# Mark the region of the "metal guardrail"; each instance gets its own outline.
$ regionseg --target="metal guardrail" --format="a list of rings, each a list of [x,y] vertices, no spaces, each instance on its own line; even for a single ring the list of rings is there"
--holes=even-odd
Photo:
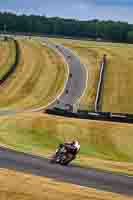
[[[115,122],[124,123],[131,123],[132,125],[133,121],[133,114],[123,113],[119,113],[103,112],[90,112],[83,110],[77,110],[79,111],[75,113],[68,110],[61,109],[57,108],[52,108],[54,109],[48,109],[44,111],[45,113],[53,115],[67,117],[71,118],[84,119],[92,120],[105,121]]]
[[[106,57],[106,55],[104,55],[100,66],[100,72],[98,84],[96,97],[95,104],[95,112],[98,112],[100,109],[100,104],[101,96],[103,85],[104,74],[105,68],[107,62]]]

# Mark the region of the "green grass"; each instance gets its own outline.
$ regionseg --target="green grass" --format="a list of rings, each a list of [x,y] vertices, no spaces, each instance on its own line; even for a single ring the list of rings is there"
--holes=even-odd
[[[108,123],[99,123],[93,122],[90,124],[86,123],[89,121],[75,121],[62,119],[58,118],[56,119],[48,117],[44,118],[41,116],[38,120],[38,117],[32,118],[31,114],[31,119],[27,116],[20,118],[16,119],[15,117],[12,119],[10,118],[6,120],[2,120],[0,124],[0,140],[4,144],[10,145],[19,150],[27,149],[31,151],[37,148],[37,149],[41,151],[51,149],[55,149],[58,144],[66,139],[78,138],[80,141],[82,146],[80,154],[94,156],[98,158],[110,160],[121,161],[133,161],[133,151],[131,147],[132,143],[131,138],[133,137],[132,132],[132,125],[130,128],[121,126],[120,125],[116,128],[115,124],[112,124],[112,128],[107,127]],[[127,138],[123,142],[123,138]],[[113,135],[115,131],[116,135]],[[121,140],[119,137],[122,136]],[[120,134],[120,129],[122,131]]]
[[[132,174],[133,170],[133,133],[133,126],[131,125],[110,123],[104,122],[100,122],[84,120],[80,120],[68,119],[40,114],[23,114],[12,117],[4,117],[0,119],[0,144],[17,150],[44,156],[48,155],[54,151],[58,145],[66,140],[71,140],[77,137],[81,144],[81,150],[76,162],[79,164],[92,167],[127,173]],[[99,163],[98,165],[95,163]],[[91,162],[88,161],[91,160]]]

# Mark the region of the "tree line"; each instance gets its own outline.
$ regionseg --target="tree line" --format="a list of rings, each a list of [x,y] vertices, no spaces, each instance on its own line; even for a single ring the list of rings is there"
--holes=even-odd
[[[89,20],[83,21],[71,19],[65,19],[57,17],[51,17],[49,18],[45,16],[28,15],[18,15],[6,12],[4,13],[0,12],[0,31],[10,32],[14,33],[16,32],[20,32],[36,34],[41,34],[54,35],[83,38],[89,38],[108,41],[133,43],[133,25],[125,22],[115,22],[110,20],[108,21],[101,21],[96,19],[94,20]]]

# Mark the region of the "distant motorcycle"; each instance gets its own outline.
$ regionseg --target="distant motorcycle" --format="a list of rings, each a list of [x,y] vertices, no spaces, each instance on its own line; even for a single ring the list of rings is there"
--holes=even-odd
[[[63,145],[60,145],[56,152],[52,157],[50,160],[51,163],[56,163],[62,165],[68,165],[71,161],[75,159],[75,155],[74,155],[71,153],[69,153],[65,145],[61,144]]]

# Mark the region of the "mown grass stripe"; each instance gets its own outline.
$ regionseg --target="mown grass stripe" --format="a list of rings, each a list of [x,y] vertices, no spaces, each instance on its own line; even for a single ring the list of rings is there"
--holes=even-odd
[[[11,50],[16,53],[13,54],[15,54],[14,57],[14,61],[13,62],[7,71],[4,72],[4,74],[1,74],[0,83],[0,85],[4,83],[9,76],[14,72],[18,64],[19,58],[19,47],[17,42],[14,38],[13,40],[14,44],[14,48]]]

